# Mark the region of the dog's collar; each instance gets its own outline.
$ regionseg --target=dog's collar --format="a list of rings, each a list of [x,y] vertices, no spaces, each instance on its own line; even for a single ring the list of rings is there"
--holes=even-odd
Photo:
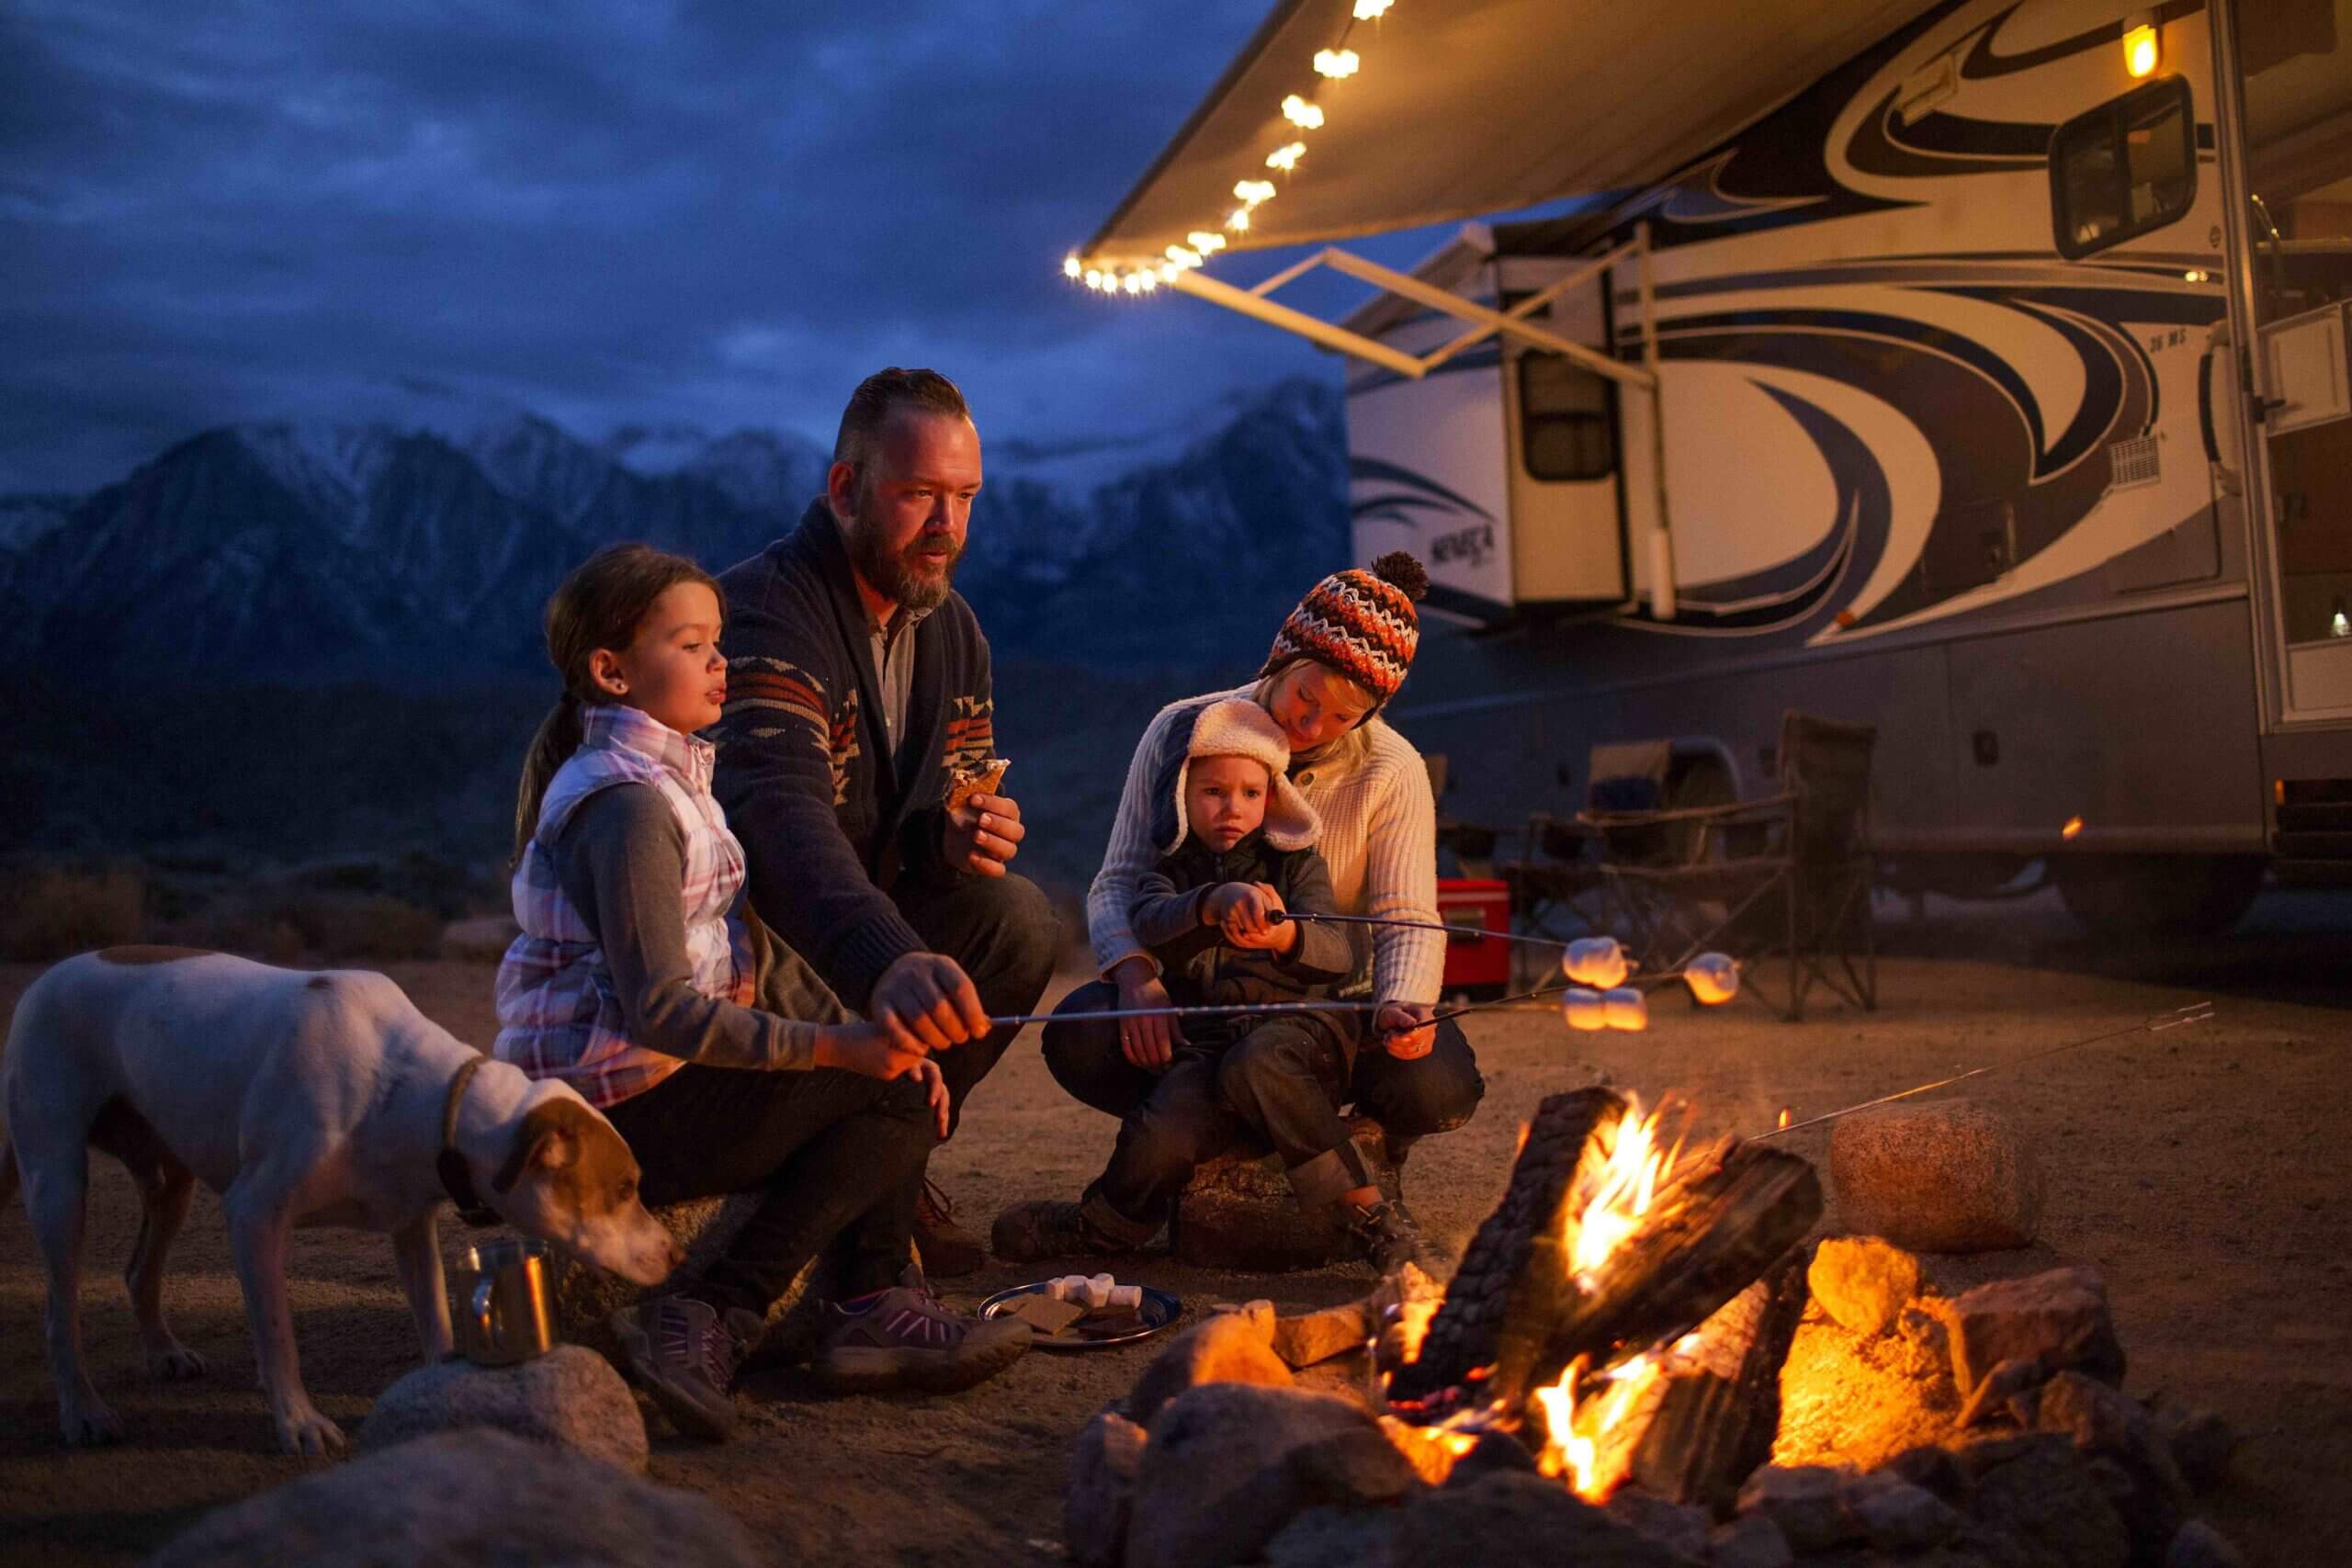
[[[441,1122],[440,1147],[436,1159],[436,1171],[446,1192],[457,1208],[459,1218],[469,1225],[480,1227],[502,1224],[500,1216],[481,1201],[465,1158],[455,1147],[456,1124],[461,1100],[473,1077],[487,1058],[476,1055],[454,1074],[446,1095]]]

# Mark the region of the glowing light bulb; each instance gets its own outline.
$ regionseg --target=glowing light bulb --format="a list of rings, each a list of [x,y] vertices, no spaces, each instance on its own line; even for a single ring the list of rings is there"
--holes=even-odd
[[[1082,266],[1075,254],[1066,256],[1063,269],[1067,277],[1076,278],[1081,276]]]
[[[1138,275],[1131,273],[1121,279],[1121,288],[1129,294],[1140,293],[1141,286]]]
[[[1224,234],[1206,231],[1197,231],[1188,233],[1187,242],[1193,248],[1205,255],[1223,248],[1227,243]]]
[[[1319,129],[1325,122],[1324,111],[1318,107],[1307,101],[1298,95],[1294,94],[1285,97],[1282,105],[1282,112],[1287,120],[1304,130]]]
[[[1356,73],[1360,64],[1359,55],[1352,50],[1319,50],[1313,58],[1314,68],[1322,75],[1333,79],[1343,79]]]
[[[2335,601],[2331,624],[2331,637],[2338,638],[2352,637],[2352,618],[2348,618],[2345,601],[2339,598]]]
[[[1250,208],[1272,199],[1276,194],[1276,187],[1270,180],[1239,180],[1233,188],[1233,194]]]
[[[1159,284],[1159,276],[1151,271],[1146,271],[1137,275],[1141,290],[1147,293],[1153,291]],[[1172,269],[1168,269],[1171,279],[1173,275]]]
[[[2129,28],[2122,37],[2127,73],[2134,79],[2145,78],[2155,71],[2160,62],[2160,45],[2157,28],[2150,22]]]
[[[1394,0],[1355,0],[1352,15],[1356,20],[1374,20],[1381,17],[1393,6]]]
[[[1099,289],[1102,286],[1102,274],[1099,269],[1087,269],[1083,275],[1083,281],[1090,289]]]
[[[2193,284],[2203,283],[2209,280],[2210,275],[2206,270],[2191,268],[2183,272],[2184,281]]]
[[[1250,214],[1246,207],[1233,210],[1227,221],[1227,227],[1236,231],[1247,231],[1250,226]]]
[[[1285,172],[1293,170],[1305,155],[1306,148],[1304,141],[1294,141],[1269,154],[1266,160],[1267,166]]]

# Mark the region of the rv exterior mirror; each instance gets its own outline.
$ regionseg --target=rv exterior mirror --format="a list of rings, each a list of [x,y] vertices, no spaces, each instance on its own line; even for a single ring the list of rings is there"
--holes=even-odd
[[[2052,134],[2049,159],[2055,249],[2067,259],[2079,259],[2171,223],[2187,214],[2195,198],[2197,178],[2196,124],[2189,85],[2184,76],[2173,76],[2147,84],[2063,123]]]

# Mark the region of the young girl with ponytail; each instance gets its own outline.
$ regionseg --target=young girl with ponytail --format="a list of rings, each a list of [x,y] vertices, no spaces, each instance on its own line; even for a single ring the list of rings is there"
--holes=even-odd
[[[836,1387],[967,1387],[1010,1365],[1028,1342],[1024,1325],[979,1323],[947,1311],[906,1269],[913,1217],[899,1196],[946,1126],[947,1091],[922,1045],[897,1024],[810,1023],[754,1008],[763,968],[787,958],[745,915],[743,853],[709,790],[714,748],[695,733],[718,720],[727,683],[716,582],[692,561],[634,543],[600,549],[564,581],[546,607],[546,645],[564,688],[528,750],[517,802],[513,905],[521,931],[498,971],[496,1055],[537,1077],[561,1077],[604,1111],[636,1153],[649,1206],[750,1189],[768,1194],[748,1224],[703,1275],[619,1315],[614,1323],[638,1376],[681,1429],[718,1439],[732,1428],[731,1377],[801,1267],[842,1238],[842,1279],[815,1370]]]

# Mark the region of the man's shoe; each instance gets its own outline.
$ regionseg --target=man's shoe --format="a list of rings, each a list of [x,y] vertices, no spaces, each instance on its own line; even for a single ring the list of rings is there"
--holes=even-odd
[[[949,1310],[925,1289],[902,1285],[824,1308],[825,1329],[811,1365],[818,1381],[831,1391],[851,1393],[911,1389],[942,1393],[968,1388],[1004,1370],[1029,1349],[1033,1332],[1024,1321],[1011,1316],[984,1321]]]
[[[971,1274],[982,1268],[988,1256],[978,1237],[955,1223],[953,1203],[941,1189],[926,1177],[918,1199],[913,1236],[926,1275],[951,1278]]]
[[[741,1309],[729,1309],[722,1314],[706,1303],[684,1294],[666,1294],[615,1313],[609,1322],[624,1348],[634,1375],[681,1432],[718,1442],[731,1435],[737,1417],[729,1389],[737,1369],[765,1329],[761,1316]]]
[[[1443,1275],[1443,1258],[1428,1242],[1400,1200],[1392,1199],[1365,1207],[1350,1206],[1343,1213],[1352,1236],[1363,1254],[1384,1277],[1395,1275],[1408,1262],[1434,1278]]]
[[[1136,1249],[1099,1231],[1086,1220],[1082,1201],[1039,1200],[1012,1204],[1001,1212],[994,1223],[991,1238],[994,1254],[1002,1260],[1023,1262],[1065,1258],[1088,1258],[1132,1253]]]

